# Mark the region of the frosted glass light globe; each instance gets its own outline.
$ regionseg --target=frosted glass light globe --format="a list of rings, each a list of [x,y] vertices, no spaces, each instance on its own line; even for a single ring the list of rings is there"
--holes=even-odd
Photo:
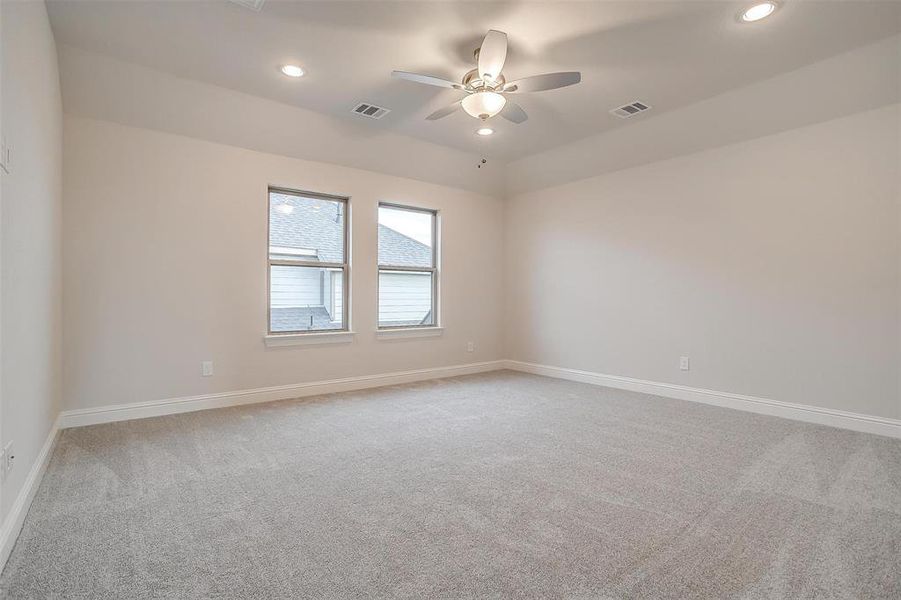
[[[462,100],[462,105],[465,111],[472,116],[483,120],[498,114],[504,107],[506,103],[506,98],[501,94],[491,91],[484,91],[471,94]]]

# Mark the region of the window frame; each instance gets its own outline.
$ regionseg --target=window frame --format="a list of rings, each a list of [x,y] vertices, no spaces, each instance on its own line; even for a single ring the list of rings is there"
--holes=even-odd
[[[376,281],[376,319],[377,331],[423,330],[428,329],[440,330],[439,291],[439,253],[440,249],[439,226],[439,213],[438,209],[433,209],[380,201],[377,206],[377,211],[384,207],[391,209],[430,214],[432,218],[432,238],[431,267],[415,267],[391,265],[382,265],[379,260],[377,245],[376,257],[377,274]],[[380,292],[381,276],[382,272],[401,271],[419,273],[429,273],[431,277],[431,302],[432,324],[416,325],[381,325],[379,317],[380,307]],[[378,245],[378,231],[379,221],[377,212],[376,217],[376,240]]]
[[[266,216],[267,230],[266,249],[267,271],[266,294],[267,301],[266,326],[266,338],[306,336],[332,336],[336,334],[351,333],[350,312],[350,259],[351,197],[269,185],[266,191]],[[319,199],[324,201],[344,203],[343,239],[343,262],[337,263],[305,260],[301,259],[273,259],[271,255],[271,193],[297,196],[303,198]],[[342,328],[273,331],[271,327],[272,271],[273,266],[313,267],[323,269],[342,269]]]

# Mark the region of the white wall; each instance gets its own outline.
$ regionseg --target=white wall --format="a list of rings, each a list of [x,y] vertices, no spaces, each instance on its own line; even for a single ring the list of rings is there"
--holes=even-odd
[[[509,164],[510,190],[505,213],[499,201],[471,190],[497,190],[498,170],[476,170],[467,155],[399,137],[370,137],[297,109],[68,48],[61,49],[66,107],[65,174],[65,407],[81,408],[500,358],[511,358],[892,417],[901,416],[901,293],[898,107],[876,109],[899,98],[899,37],[894,37],[676,111],[646,116],[604,136],[584,140]],[[268,184],[353,196],[353,324],[358,341],[350,346],[265,349],[265,189]],[[441,315],[447,333],[441,338],[396,342],[376,341],[375,206],[380,199],[442,209],[445,243]],[[216,376],[199,378],[199,361],[214,359]],[[681,355],[692,357],[692,371],[677,370]],[[329,144],[310,144],[308,128]],[[469,339],[476,341],[476,354],[464,353]]]
[[[899,193],[899,108],[898,104],[754,140],[515,196],[506,203],[506,348],[508,357],[524,361],[750,395],[894,418],[901,417],[899,386],[901,307],[901,197]],[[679,371],[679,356],[691,357],[691,371]]]
[[[6,516],[51,429],[59,410],[61,367],[60,360],[61,328],[61,155],[62,113],[56,52],[44,4],[40,2],[2,2],[2,87],[2,128],[12,149],[11,174],[3,173],[0,214],[0,348],[0,440],[14,443],[15,465],[2,487],[0,518]]]
[[[503,202],[474,192],[339,166],[284,157],[98,120],[66,116],[64,133],[64,379],[66,408],[81,408],[500,359]],[[268,184],[351,197],[352,329],[358,333],[354,344],[279,348],[265,348]],[[446,333],[437,338],[394,341],[376,340],[377,296],[377,204],[380,200],[440,210],[443,230],[441,316]],[[201,360],[215,360],[215,376],[200,377]],[[476,343],[475,353],[465,352],[469,339]]]

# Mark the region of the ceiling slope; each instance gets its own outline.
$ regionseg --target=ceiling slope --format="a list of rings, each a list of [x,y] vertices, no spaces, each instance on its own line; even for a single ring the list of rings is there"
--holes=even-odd
[[[110,121],[121,124],[163,131],[274,154],[341,165],[440,184],[496,196],[503,192],[503,166],[491,161],[479,168],[481,156],[342,119],[209,84],[183,79],[151,69],[63,45],[58,47],[64,109],[67,114]]]
[[[884,40],[772,78],[746,86],[688,106],[633,123],[626,127],[578,141],[510,163],[506,167],[506,195],[536,190],[609,172],[784,131],[876,108],[901,101],[901,35]]]
[[[748,3],[729,0],[668,0],[504,2],[266,1],[258,13],[225,1],[49,0],[48,8],[57,42],[189,79],[239,91],[333,117],[352,125],[363,119],[349,112],[361,101],[392,109],[385,118],[362,123],[375,136],[388,131],[500,160],[515,160],[604,132],[630,131],[642,121],[886,38],[901,31],[901,1],[785,1],[777,12],[760,23],[743,24],[735,17]],[[421,86],[389,77],[393,69],[426,73],[458,81],[474,64],[472,52],[490,28],[507,32],[510,50],[504,72],[512,79],[531,74],[560,71],[582,71],[583,83],[553,92],[522,95],[521,102],[530,119],[519,125],[492,118],[496,134],[486,139],[473,135],[479,123],[461,112],[439,121],[425,121],[425,116],[459,98],[459,91]],[[638,100],[649,104],[654,110],[625,122],[609,113],[609,109]],[[278,73],[278,65],[295,61],[306,69],[306,77],[291,80]]]

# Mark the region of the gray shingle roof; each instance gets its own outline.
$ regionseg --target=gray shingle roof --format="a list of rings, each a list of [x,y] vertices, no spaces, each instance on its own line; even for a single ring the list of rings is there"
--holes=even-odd
[[[343,262],[342,250],[343,242],[343,203],[272,193],[270,197],[270,246],[311,250],[315,251],[319,261],[338,263]],[[287,204],[295,209],[289,215],[273,208],[280,204]]]
[[[270,197],[270,246],[314,250],[319,261],[339,263],[343,261],[342,253],[344,208],[342,203],[300,197],[291,195],[272,193]],[[432,257],[431,247],[379,223],[378,231],[379,263],[401,266],[431,267]],[[275,205],[284,204],[294,207],[294,211],[289,214],[274,209]]]
[[[404,235],[386,226],[379,224],[378,233],[378,258],[379,264],[395,266],[432,267],[432,253],[431,248],[420,242]]]
[[[326,309],[320,306],[311,307],[271,307],[270,312],[270,329],[274,332],[341,329],[341,324],[332,322]]]

